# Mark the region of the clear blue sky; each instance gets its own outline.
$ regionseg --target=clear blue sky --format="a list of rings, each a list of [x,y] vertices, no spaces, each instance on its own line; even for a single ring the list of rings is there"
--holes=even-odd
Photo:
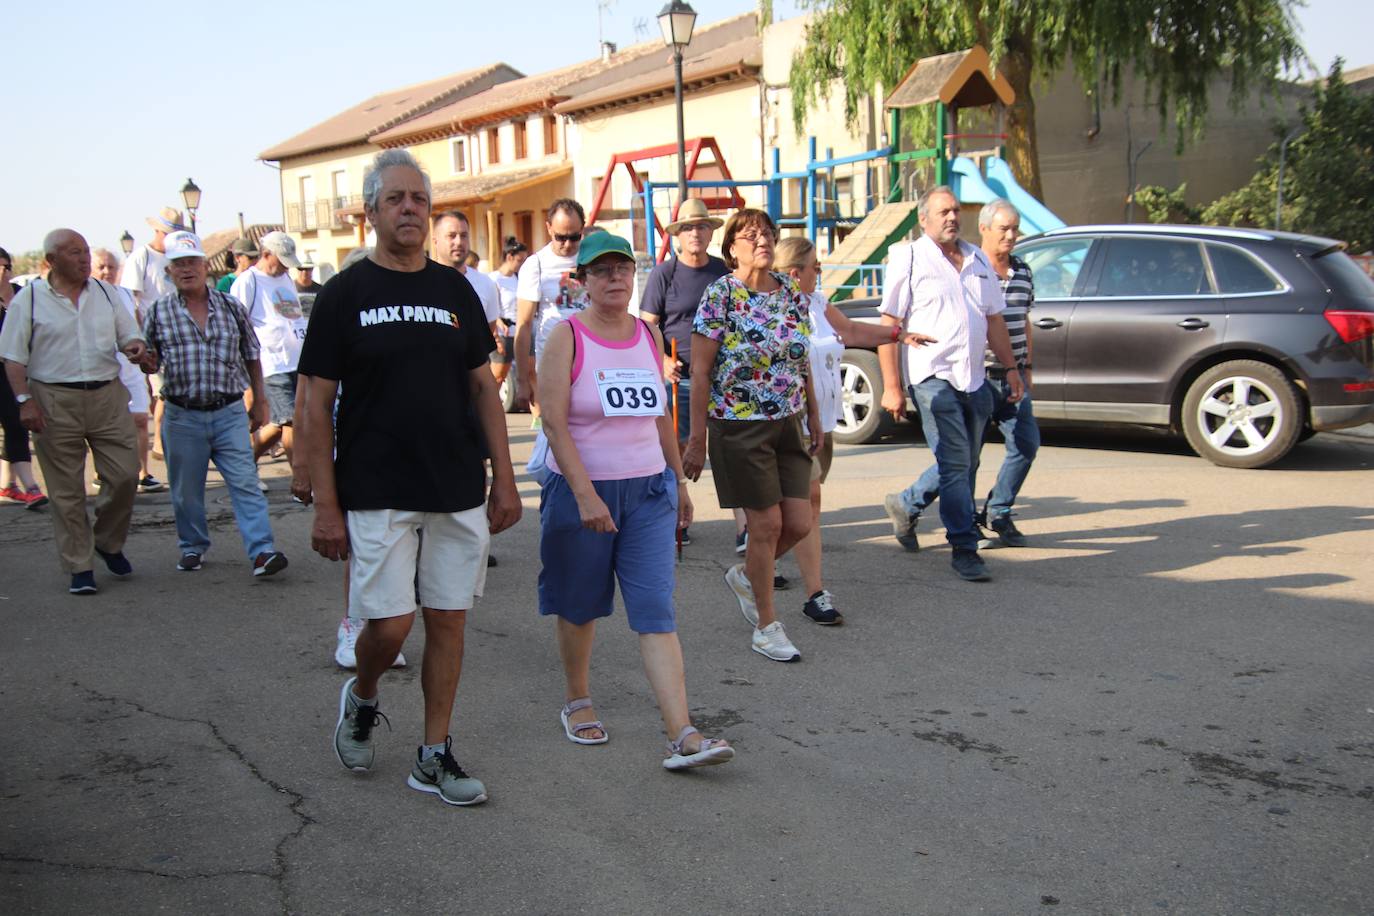
[[[40,247],[43,234],[58,225],[76,228],[93,244],[117,249],[117,238],[126,227],[142,243],[150,234],[143,219],[165,205],[181,207],[179,190],[189,176],[204,190],[198,225],[204,233],[231,227],[241,210],[249,223],[282,220],[276,171],[255,159],[258,152],[379,91],[502,60],[529,74],[594,57],[598,47],[597,0],[533,0],[503,4],[422,0],[394,6],[348,0],[291,4],[174,4],[136,0],[122,5],[76,0],[64,4],[9,3],[6,16],[4,189],[0,245],[16,254]],[[1311,0],[1298,14],[1307,48],[1321,71],[1339,54],[1351,68],[1374,62],[1369,43],[1369,0]],[[659,36],[655,17],[663,1],[608,0],[603,17],[605,39],[624,45]],[[689,0],[698,12],[700,25],[753,9],[752,0]],[[796,16],[795,0],[777,0],[775,16]],[[637,39],[636,22],[648,27]]]

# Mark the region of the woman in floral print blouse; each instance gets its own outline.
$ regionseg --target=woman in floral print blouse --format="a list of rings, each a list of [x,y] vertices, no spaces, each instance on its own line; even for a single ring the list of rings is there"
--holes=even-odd
[[[726,221],[721,254],[732,271],[706,287],[694,321],[691,354],[691,434],[682,458],[686,475],[698,479],[709,453],[720,507],[744,509],[749,536],[745,562],[732,567],[724,576],[752,627],[752,649],[771,659],[787,662],[801,659],[775,615],[773,596],[774,560],[809,532],[811,525],[809,498],[811,458],[821,443],[822,435],[804,436],[801,420],[808,418],[808,429],[821,430],[809,373],[810,322],[808,301],[793,278],[772,270],[777,230],[767,213],[743,208]]]

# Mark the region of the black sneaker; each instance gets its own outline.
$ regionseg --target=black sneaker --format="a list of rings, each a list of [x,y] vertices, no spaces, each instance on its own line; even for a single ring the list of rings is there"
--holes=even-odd
[[[1015,525],[1010,514],[1006,514],[993,519],[990,526],[1002,545],[1007,547],[1018,548],[1027,546],[1027,540]]]
[[[181,557],[177,564],[176,569],[179,571],[199,571],[202,567],[202,559],[200,554],[192,552],[186,552]]]
[[[71,580],[69,588],[69,593],[76,595],[83,595],[94,594],[98,592],[94,577],[93,572],[88,570],[83,572],[75,573],[71,576]]]
[[[166,485],[151,475],[147,475],[139,481],[137,488],[140,493],[153,493],[162,492],[167,489]]]
[[[489,554],[487,558],[486,564],[488,568],[493,568],[499,566],[497,559],[493,555]]]
[[[107,553],[95,547],[95,551],[105,563],[110,573],[121,578],[129,576],[133,571],[132,565],[122,552]]]
[[[834,608],[833,595],[826,590],[822,589],[811,596],[803,607],[803,613],[809,618],[820,625],[838,625],[843,623],[843,616]]]
[[[260,554],[255,558],[253,569],[253,575],[257,577],[272,576],[286,568],[288,564],[286,556],[278,551]]]
[[[682,546],[691,546],[691,540],[689,532],[689,529],[682,529],[681,532],[680,542]]]
[[[967,581],[987,581],[991,578],[984,562],[979,556],[976,550],[956,547],[953,551],[951,564],[957,574]]]
[[[738,555],[743,555],[747,552],[748,534],[747,529],[738,533],[736,537],[735,546],[735,553]]]
[[[773,578],[773,588],[776,590],[785,590],[790,588],[790,581],[784,576],[777,572],[776,563],[775,566],[775,574]]]

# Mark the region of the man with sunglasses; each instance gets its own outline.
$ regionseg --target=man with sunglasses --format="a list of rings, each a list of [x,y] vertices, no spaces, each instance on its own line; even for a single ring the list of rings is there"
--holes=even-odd
[[[519,378],[524,393],[533,403],[536,381],[536,366],[549,332],[555,324],[586,306],[581,283],[573,278],[577,255],[585,227],[585,212],[576,200],[564,198],[553,201],[548,211],[545,228],[550,241],[526,260],[520,269],[517,281],[517,323],[515,343]]]
[[[164,409],[163,434],[173,508],[181,554],[176,569],[185,572],[198,571],[211,544],[205,509],[205,483],[209,464],[212,460],[228,488],[237,524],[255,577],[271,576],[287,567],[287,557],[275,548],[266,500],[259,488],[250,435],[268,420],[268,408],[257,337],[244,306],[234,296],[209,288],[207,265],[199,237],[180,230],[165,237],[168,271],[177,291],[150,304],[144,322],[152,363],[162,369]],[[242,393],[251,387],[254,396],[251,413],[245,410]]]

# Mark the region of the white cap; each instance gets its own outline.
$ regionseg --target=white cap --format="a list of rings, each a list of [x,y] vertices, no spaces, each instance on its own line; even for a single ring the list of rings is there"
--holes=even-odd
[[[189,231],[179,230],[167,234],[164,241],[165,255],[169,260],[191,257],[206,258],[200,239],[196,234]]]
[[[263,236],[259,242],[260,249],[264,252],[272,252],[287,268],[300,268],[300,262],[297,257],[295,243],[291,236],[282,231],[273,231]]]

